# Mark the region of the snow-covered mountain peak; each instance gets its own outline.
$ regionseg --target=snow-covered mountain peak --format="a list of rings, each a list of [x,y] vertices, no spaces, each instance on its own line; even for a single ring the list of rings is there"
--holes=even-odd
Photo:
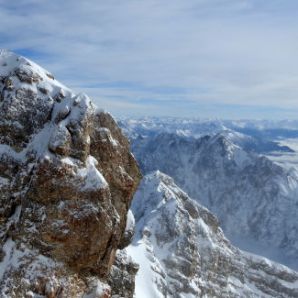
[[[40,90],[42,94],[49,93],[51,94],[55,92],[57,93],[60,91],[64,93],[63,95],[66,96],[73,94],[70,89],[66,87],[54,78],[52,74],[37,64],[30,60],[13,52],[5,50],[0,50],[0,78],[8,77],[6,83],[6,85],[10,84],[12,86],[16,85],[18,86],[22,85],[24,87],[31,87],[30,89],[34,90],[35,88]]]
[[[134,240],[128,250],[132,257],[141,265],[136,278],[136,298],[163,297],[275,297],[295,297],[298,293],[298,275],[294,271],[265,259],[244,253],[232,246],[225,237],[218,224],[216,217],[206,209],[193,200],[175,184],[172,178],[159,172],[155,172],[145,176],[133,200],[132,210],[136,218],[136,232]]]
[[[159,171],[156,171],[150,174],[149,174],[144,177],[137,193],[133,201],[131,209],[132,209],[136,220],[138,220],[143,217],[151,217],[156,211],[164,208],[172,211],[179,206],[186,210],[190,211],[190,218],[195,215],[197,218],[199,210],[197,206],[193,204],[189,199],[188,195],[179,188],[174,182],[173,178]],[[213,217],[212,221],[217,226],[217,219],[209,213],[209,215]],[[207,209],[200,207],[201,210],[207,211]],[[143,196],[148,196],[145,200]],[[150,192],[149,197],[148,192]]]
[[[144,138],[135,138],[132,143],[133,152],[138,160],[144,174],[159,170],[173,177],[178,185],[192,197],[212,211],[219,219],[226,234],[231,240],[242,248],[268,257],[285,264],[295,269],[298,268],[298,234],[297,223],[295,219],[298,215],[297,201],[298,187],[297,171],[284,168],[266,157],[248,149],[255,148],[255,140],[248,136],[226,130],[213,135],[196,138],[182,136],[172,133],[164,132]],[[264,143],[256,143],[257,147],[263,147]]]
[[[17,151],[21,151],[30,141],[35,143],[34,147],[40,147],[41,143],[41,139],[53,134],[53,128],[48,122],[59,124],[57,130],[54,134],[60,136],[55,139],[56,145],[59,139],[60,145],[67,137],[66,125],[70,125],[69,121],[78,121],[87,111],[90,112],[96,108],[86,94],[76,94],[59,82],[47,71],[33,62],[10,51],[1,51],[0,60],[0,89],[1,93],[0,102],[0,130],[5,132],[0,137],[0,143],[9,143]],[[37,138],[36,143],[32,138]],[[37,135],[38,131],[41,135]]]
[[[252,153],[249,153],[244,150],[238,145],[234,141],[235,136],[233,132],[224,131],[217,134],[211,137],[208,142],[204,149],[205,154],[212,154],[219,157],[226,158],[227,160],[236,162],[237,165],[242,167],[246,165],[252,161]]]

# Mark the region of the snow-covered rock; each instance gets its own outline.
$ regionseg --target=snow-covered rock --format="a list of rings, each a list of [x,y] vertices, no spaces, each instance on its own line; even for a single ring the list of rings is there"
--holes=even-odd
[[[81,297],[106,297],[110,291],[106,281],[115,258],[116,250],[123,247],[122,238],[126,228],[126,219],[131,199],[139,181],[140,174],[135,160],[129,151],[129,144],[114,120],[109,114],[97,109],[87,95],[81,94],[77,95],[61,84],[48,72],[29,60],[7,51],[0,51],[0,248],[0,287],[1,297]]]
[[[199,138],[180,136],[174,133],[161,132],[154,136],[140,137],[134,139],[132,149],[144,173],[159,170],[173,177],[176,183],[192,197],[205,206],[218,217],[225,233],[232,241],[243,249],[271,258],[295,269],[298,268],[298,202],[298,174],[296,170],[284,168],[265,157],[244,149],[235,143],[235,137],[239,144],[241,135],[225,131],[211,136],[206,136]]]
[[[117,250],[115,261],[111,269],[109,279],[109,283],[111,287],[111,298],[130,298],[134,297],[135,287],[135,276],[139,268],[138,264],[134,262],[127,252],[127,249]]]
[[[158,171],[144,177],[133,201],[132,208],[136,221],[136,232],[133,243],[128,247],[128,252],[140,266],[136,279],[136,298],[190,297],[298,297],[298,274],[284,266],[260,257],[243,252],[231,245],[220,228],[216,217],[206,209],[193,200],[174,183],[173,179]]]

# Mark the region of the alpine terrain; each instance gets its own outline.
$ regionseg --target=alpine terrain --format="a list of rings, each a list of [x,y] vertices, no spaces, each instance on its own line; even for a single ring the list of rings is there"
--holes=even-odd
[[[133,201],[132,208],[136,221],[136,232],[133,242],[128,248],[129,252],[140,266],[136,279],[136,298],[167,297],[276,297],[298,297],[298,274],[284,266],[254,255],[246,253],[232,246],[225,237],[219,225],[216,217],[206,209],[193,200],[174,183],[172,178],[158,171],[144,177]]]
[[[187,133],[157,130],[152,134],[145,128],[146,136],[133,132],[133,149],[145,174],[157,168],[173,176],[172,178],[158,171],[145,176],[139,186],[142,176],[135,158],[130,152],[130,144],[110,114],[96,107],[87,95],[75,93],[57,81],[53,75],[29,60],[8,51],[0,51],[0,298],[99,298],[220,297],[298,297],[298,273],[284,266],[237,249],[226,239],[220,227],[219,221],[228,235],[242,243],[256,241],[275,252],[282,253],[288,262],[292,257],[296,265],[298,248],[297,207],[297,174],[295,170],[287,170],[258,153],[256,148],[278,148],[290,151],[284,147],[230,130],[194,137]],[[188,191],[193,200],[179,186]],[[200,205],[205,204],[211,212]]]
[[[85,94],[75,94],[56,80],[51,74],[34,63],[11,52],[1,51],[0,56],[0,238],[0,297],[48,297],[69,297],[102,298],[117,294],[123,286],[128,285],[127,296],[134,291],[133,275],[137,272],[137,267],[125,253],[117,250],[122,249],[129,243],[129,233],[125,232],[127,214],[133,194],[140,179],[140,174],[136,163],[129,151],[129,144],[111,116],[105,112],[96,108],[90,99]],[[119,274],[132,274],[126,278],[128,283],[119,285]]]
[[[262,142],[256,138],[229,129],[219,132],[217,130],[210,135],[195,137],[183,134],[179,131],[168,131],[164,129],[149,128],[138,133],[139,129],[129,124],[124,130],[130,135],[132,142],[132,149],[144,174],[159,170],[174,178],[175,182],[194,199],[205,206],[218,217],[221,225],[225,233],[232,242],[243,249],[271,258],[295,269],[298,268],[298,199],[298,173],[297,168],[285,167],[269,159],[254,148],[272,148],[272,143],[264,138]],[[280,150],[290,150],[292,149],[282,146]],[[275,144],[273,151],[279,145]]]

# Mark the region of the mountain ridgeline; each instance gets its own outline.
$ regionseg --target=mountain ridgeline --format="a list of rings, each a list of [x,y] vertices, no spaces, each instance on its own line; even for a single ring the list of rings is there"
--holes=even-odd
[[[7,51],[0,51],[0,298],[111,298],[280,297],[298,297],[298,272],[264,258],[241,251],[230,243],[224,233],[245,247],[254,243],[266,248],[264,255],[278,259],[282,254],[285,264],[291,260],[293,267],[297,265],[298,243],[297,207],[298,175],[295,169],[286,169],[258,153],[277,150],[291,153],[291,149],[269,139],[239,133],[240,123],[237,131],[227,128],[228,123],[204,123],[192,131],[191,124],[186,121],[180,124],[174,121],[168,126],[158,119],[150,122],[130,121],[121,123],[123,129],[131,138],[133,151],[145,175],[143,179],[136,160],[130,151],[130,144],[111,115],[95,106],[86,94],[77,94],[57,81],[53,75],[30,60]]]
[[[192,199],[176,185],[171,177],[157,171],[144,177],[132,203],[132,210],[135,216],[136,224],[136,232],[132,244],[128,247],[128,251],[141,266],[136,278],[136,298],[146,298],[155,297],[159,298],[170,297],[180,298],[215,297],[298,297],[298,274],[286,267],[257,256],[246,253],[232,246],[225,237],[220,227],[217,219],[212,213]]]
[[[144,124],[146,128],[139,133],[139,128],[126,122],[123,130],[130,136],[132,144],[132,150],[137,159],[144,174],[159,170],[174,178],[175,182],[195,200],[206,207],[217,216],[224,231],[228,238],[243,249],[271,258],[295,269],[298,269],[298,223],[296,219],[298,215],[298,171],[294,168],[285,168],[253,150],[249,150],[249,144],[259,144],[254,138],[228,129],[218,132],[218,127],[211,133],[215,125],[210,126],[210,135],[193,137],[198,130],[197,125],[193,130],[188,126],[188,133],[179,130],[173,131],[167,131],[166,124],[152,127]],[[180,122],[178,120],[176,125],[171,125],[177,128]],[[280,150],[286,150],[283,145]],[[268,142],[264,138],[263,144]]]

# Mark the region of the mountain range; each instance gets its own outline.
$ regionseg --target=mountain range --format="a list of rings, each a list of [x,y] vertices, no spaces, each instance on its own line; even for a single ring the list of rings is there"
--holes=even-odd
[[[218,217],[221,225],[228,238],[243,249],[268,257],[297,269],[298,265],[298,223],[296,219],[298,215],[298,173],[296,168],[286,168],[266,157],[261,151],[266,153],[277,150],[279,145],[270,146],[274,141],[265,139],[260,143],[257,138],[228,129],[219,132],[216,130],[206,136],[181,135],[181,131],[176,132],[161,128],[141,132],[133,126],[123,128],[129,134],[132,144],[132,150],[140,165],[141,169],[144,174],[159,170],[172,177],[176,183],[194,199],[201,204],[206,207]],[[292,150],[284,146],[280,146],[280,152]]]
[[[29,60],[11,52],[0,50],[0,298],[73,298],[248,297],[298,297],[298,273],[285,266],[236,248],[226,237],[250,251],[249,245],[261,249],[260,254],[280,261],[294,268],[297,263],[297,168],[286,168],[264,155],[276,151],[292,154],[293,149],[273,139],[277,127],[268,134],[268,123],[259,123],[255,128],[251,123],[218,121],[196,122],[185,120],[119,120],[122,131],[110,114],[101,109],[85,94],[77,94],[56,80],[51,73]],[[285,131],[296,132],[287,121],[280,126]],[[130,151],[130,145],[124,131],[130,139],[134,156]]]

